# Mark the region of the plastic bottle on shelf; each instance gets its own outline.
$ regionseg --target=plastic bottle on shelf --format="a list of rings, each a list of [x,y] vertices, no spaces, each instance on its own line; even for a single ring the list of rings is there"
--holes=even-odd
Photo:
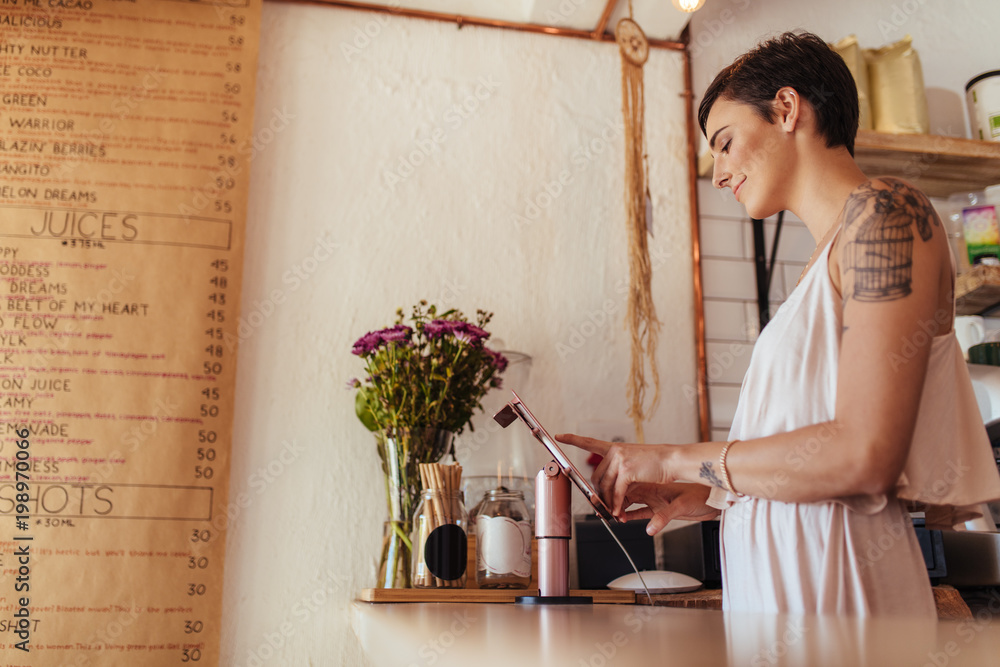
[[[953,195],[947,199],[933,203],[945,229],[950,247],[955,260],[956,275],[961,275],[969,270],[970,266],[964,235],[964,229],[962,217],[962,203],[957,195]]]
[[[992,185],[985,188],[985,200],[986,204],[995,206],[1000,208],[1000,183],[995,185]]]

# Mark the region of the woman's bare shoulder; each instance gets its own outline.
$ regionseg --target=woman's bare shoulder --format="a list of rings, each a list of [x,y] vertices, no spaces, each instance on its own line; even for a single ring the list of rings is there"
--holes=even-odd
[[[843,210],[841,223],[850,236],[879,228],[892,227],[906,227],[912,224],[923,240],[928,240],[932,235],[935,227],[940,227],[941,223],[930,201],[922,191],[906,181],[893,177],[880,177],[871,179],[857,187],[848,198]]]
[[[843,208],[840,221],[841,232],[838,247],[853,242],[871,241],[889,236],[900,238],[917,237],[926,243],[936,235],[944,237],[942,223],[928,197],[920,190],[904,180],[892,177],[878,177],[861,184],[850,194]]]
[[[947,239],[940,219],[926,195],[910,183],[895,177],[877,177],[860,184],[849,196],[841,216],[841,233],[838,242],[838,267],[847,289],[846,296],[872,301],[889,300],[910,294],[914,263],[922,266],[921,270],[933,270],[932,265],[949,264]],[[869,289],[867,282],[881,286]],[[859,274],[864,276],[865,281],[857,282]],[[847,280],[847,273],[854,274]]]

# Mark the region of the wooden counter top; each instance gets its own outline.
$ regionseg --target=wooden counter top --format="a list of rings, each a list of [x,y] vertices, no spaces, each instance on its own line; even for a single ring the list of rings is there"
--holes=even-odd
[[[507,604],[425,603],[384,605],[356,602],[352,608],[354,629],[371,664],[376,667],[416,665],[498,667],[528,667],[532,666],[601,667],[617,665],[699,666],[774,665],[967,666],[995,665],[1000,651],[1000,616],[994,614],[963,621],[942,621],[896,618],[858,618],[724,613],[718,611],[625,605],[594,605],[566,607],[529,607]]]

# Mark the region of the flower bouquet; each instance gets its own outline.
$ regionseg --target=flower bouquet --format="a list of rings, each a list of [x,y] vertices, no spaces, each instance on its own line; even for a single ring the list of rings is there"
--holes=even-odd
[[[408,324],[404,324],[404,310],[398,309],[395,326],[367,333],[355,342],[352,352],[364,360],[368,376],[364,380],[354,379],[348,384],[357,390],[355,405],[357,417],[375,436],[385,478],[389,520],[386,524],[378,587],[409,587],[410,524],[422,490],[418,469],[419,464],[436,462],[452,448],[453,437],[468,427],[475,412],[482,409],[481,400],[490,389],[500,387],[502,374],[507,365],[506,357],[484,346],[490,335],[485,329],[493,314],[479,309],[475,323],[470,323],[461,312],[454,309],[438,314],[435,306],[423,301],[413,308]]]

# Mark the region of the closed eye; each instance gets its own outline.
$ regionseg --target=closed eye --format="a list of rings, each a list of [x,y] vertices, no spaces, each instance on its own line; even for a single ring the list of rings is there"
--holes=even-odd
[[[733,140],[729,140],[723,147],[720,152],[722,154],[727,154]]]

